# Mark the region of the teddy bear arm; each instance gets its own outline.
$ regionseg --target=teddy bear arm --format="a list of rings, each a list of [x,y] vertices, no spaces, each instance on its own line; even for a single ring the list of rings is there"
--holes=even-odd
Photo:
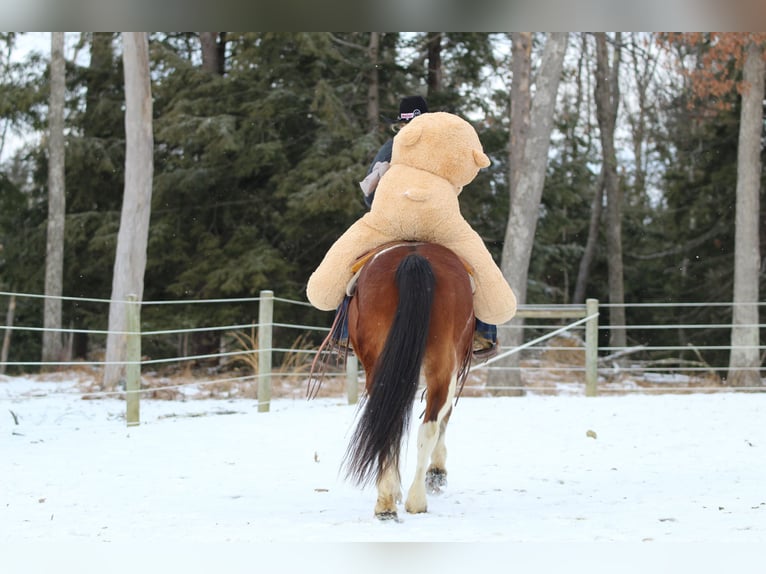
[[[307,289],[307,296],[310,303],[320,310],[335,310],[343,299],[347,285],[353,275],[351,268],[357,258],[372,249],[392,239],[367,223],[366,216],[356,222],[342,235],[336,241],[330,248],[320,264],[308,280]]]
[[[476,288],[474,294],[474,309],[476,317],[486,323],[498,325],[504,323],[509,320],[515,315],[517,302],[514,293],[480,237],[466,222],[465,225],[454,225],[455,230],[444,244],[467,262],[473,269],[473,275]]]
[[[474,295],[474,308],[476,317],[486,323],[496,325],[502,324],[510,320],[516,314],[516,297],[501,272],[498,268],[496,272],[490,270],[474,280],[477,285]]]

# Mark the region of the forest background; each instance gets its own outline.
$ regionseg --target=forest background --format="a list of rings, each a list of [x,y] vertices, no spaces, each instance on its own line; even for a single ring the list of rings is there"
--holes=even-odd
[[[464,115],[473,123],[492,162],[461,195],[462,212],[501,264],[515,182],[525,165],[513,159],[512,97],[514,66],[526,54],[533,100],[550,39],[547,34],[429,33],[150,33],[149,38],[153,133],[153,178],[143,300],[255,297],[265,288],[282,297],[305,301],[305,282],[330,245],[365,210],[358,184],[379,146],[392,135],[384,118],[395,118],[401,95],[425,95],[431,108]],[[541,198],[533,212],[534,232],[524,303],[572,303],[591,296],[605,302],[732,302],[734,289],[738,148],[743,96],[742,35],[721,55],[722,37],[711,34],[694,35],[569,33],[555,99]],[[120,34],[68,32],[65,69],[65,213],[62,291],[67,297],[110,298],[125,182],[126,146],[125,95]],[[18,57],[19,33],[1,33],[0,44],[0,291],[45,293],[46,234],[49,209],[48,137],[51,80],[49,56],[34,51]],[[258,313],[252,302],[222,306],[146,307],[141,320],[146,329],[251,322]],[[730,336],[719,331],[656,332],[627,329],[627,343],[728,345]],[[61,323],[76,330],[107,329],[104,305],[85,301],[63,305]],[[151,356],[219,348],[215,335],[197,334],[183,341],[145,340],[143,352]],[[731,306],[675,308],[678,324],[732,322]],[[39,361],[42,343],[39,333],[15,333],[10,357],[16,361]],[[275,321],[329,325],[331,314],[294,306],[278,310]],[[104,352],[103,340],[75,331],[68,347],[74,359]],[[40,325],[44,303],[26,297],[18,301],[14,317],[19,324]],[[628,324],[653,324],[657,308],[636,308],[627,319]],[[615,301],[614,268],[615,243],[619,243],[621,300]],[[12,136],[24,136],[25,144],[9,153],[2,150]],[[617,200],[607,201],[610,171],[610,167]],[[761,144],[757,165],[759,183],[763,180]],[[610,152],[605,130],[614,136]],[[756,282],[764,284],[762,265]]]

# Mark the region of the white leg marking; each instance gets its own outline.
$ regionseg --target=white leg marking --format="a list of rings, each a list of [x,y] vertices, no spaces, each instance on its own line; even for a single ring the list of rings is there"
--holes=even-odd
[[[446,470],[446,461],[447,453],[445,441],[445,434],[440,424],[440,429],[439,436],[431,457],[431,464],[429,468],[434,468],[442,470]]]
[[[397,514],[396,505],[402,499],[400,478],[398,469],[391,466],[382,473],[377,482],[378,496],[375,508],[375,515],[384,518],[395,518]]]
[[[425,512],[427,508],[425,485],[425,477],[428,463],[432,451],[438,438],[438,422],[432,421],[423,423],[419,428],[418,437],[418,446],[417,465],[414,478],[410,488],[405,506],[406,510],[411,513],[418,513]]]
[[[429,461],[436,446],[441,443],[442,456],[446,457],[446,448],[443,443],[443,439],[440,435],[440,428],[441,422],[451,406],[455,392],[457,379],[454,373],[451,378],[447,397],[437,416],[437,420],[423,423],[419,429],[418,440],[418,452],[417,465],[412,484],[409,490],[405,507],[408,512],[413,513],[427,512],[426,494],[426,475]]]
[[[437,422],[441,423],[444,417],[451,407],[455,396],[457,383],[457,374],[453,372],[450,382],[447,399],[442,407],[439,412]]]

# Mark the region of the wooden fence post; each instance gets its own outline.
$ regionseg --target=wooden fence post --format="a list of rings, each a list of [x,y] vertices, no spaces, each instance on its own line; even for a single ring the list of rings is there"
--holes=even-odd
[[[126,385],[126,418],[128,427],[138,426],[140,422],[140,408],[141,364],[140,304],[136,295],[127,296],[126,325],[128,333],[126,339],[126,365],[125,369]]]
[[[272,290],[264,290],[260,292],[259,313],[258,344],[258,412],[268,412],[270,408],[271,392],[272,348],[272,334],[274,294]]]
[[[346,388],[348,403],[349,405],[358,403],[358,360],[356,355],[349,353],[346,358]]]
[[[0,374],[5,374],[9,351],[12,331],[9,329],[4,330],[4,334],[2,346],[0,353]],[[16,295],[11,293],[6,316],[6,326],[9,327],[13,327],[16,304]]]
[[[592,397],[597,395],[597,386],[598,374],[597,370],[598,352],[598,300],[590,298],[586,300],[586,317],[594,316],[586,322],[585,339],[585,394]]]

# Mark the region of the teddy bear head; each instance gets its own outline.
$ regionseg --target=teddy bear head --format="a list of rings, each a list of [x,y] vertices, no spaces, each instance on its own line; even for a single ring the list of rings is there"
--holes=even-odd
[[[460,192],[463,187],[474,179],[480,169],[490,165],[490,160],[483,151],[478,135],[475,130],[468,122],[456,115],[444,112],[433,112],[418,116],[401,129],[394,139],[391,164],[405,165],[426,171],[446,179]]]

